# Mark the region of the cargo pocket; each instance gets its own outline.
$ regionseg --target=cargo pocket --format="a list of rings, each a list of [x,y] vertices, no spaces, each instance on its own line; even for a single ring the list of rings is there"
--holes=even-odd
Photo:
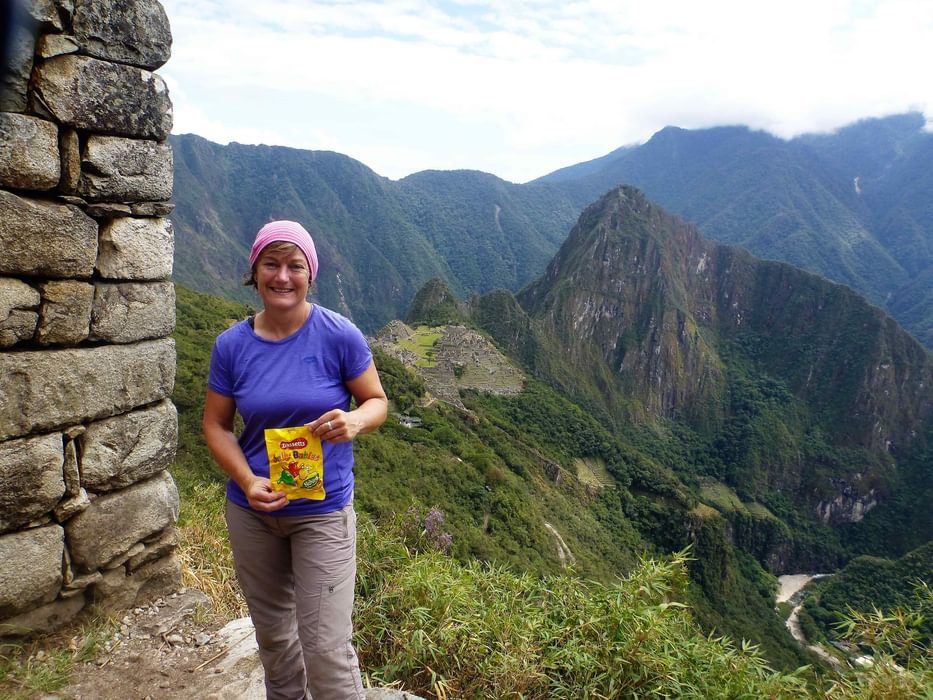
[[[326,583],[321,586],[319,613],[315,649],[324,652],[333,650],[347,644],[352,636],[352,623],[351,619],[354,595],[355,573],[353,566],[351,572],[343,579],[335,583]]]

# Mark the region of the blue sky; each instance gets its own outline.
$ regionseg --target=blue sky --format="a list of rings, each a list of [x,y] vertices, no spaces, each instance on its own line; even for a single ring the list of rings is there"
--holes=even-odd
[[[173,57],[159,72],[168,82],[174,105],[175,133],[195,133],[217,142],[261,143],[343,152],[393,180],[423,169],[479,169],[519,183],[648,138],[666,125],[694,128],[741,123],[787,138],[803,133],[828,131],[861,118],[919,109],[933,122],[933,1],[929,0],[634,0],[475,0],[358,2],[353,0],[162,0],[173,29]]]

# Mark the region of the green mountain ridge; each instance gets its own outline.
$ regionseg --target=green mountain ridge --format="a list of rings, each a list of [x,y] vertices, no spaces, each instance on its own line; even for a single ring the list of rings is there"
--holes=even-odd
[[[865,120],[827,135],[806,135],[787,141],[743,127],[722,127],[693,131],[669,127],[660,131],[642,146],[620,149],[598,159],[556,171],[535,181],[559,185],[583,207],[617,184],[632,184],[667,210],[697,224],[706,236],[721,242],[743,246],[760,258],[781,260],[851,287],[888,311],[928,346],[933,346],[928,270],[933,269],[933,213],[930,203],[933,133],[924,130],[924,118],[918,112],[878,119]]]
[[[433,276],[443,279],[460,298],[501,288],[516,292],[540,275],[584,207],[621,183],[635,185],[669,211],[697,224],[708,238],[746,248],[758,257],[784,261],[849,286],[886,310],[928,347],[933,347],[933,217],[930,201],[933,134],[923,130],[923,115],[912,113],[862,121],[831,134],[807,135],[787,141],[742,127],[722,127],[691,131],[668,126],[643,145],[623,147],[599,159],[565,168],[520,186],[477,171],[424,171],[396,181],[378,176],[363,164],[337,153],[265,146],[217,145],[192,135],[170,137],[175,153],[176,279],[192,288],[253,302],[253,296],[238,285],[251,237],[261,224],[272,218],[295,218],[310,226],[322,251],[320,299],[347,314],[369,333],[404,314],[416,291]]]
[[[662,555],[692,547],[690,603],[703,627],[758,641],[777,664],[793,666],[805,660],[773,612],[773,580],[764,572],[833,567],[854,554],[872,552],[873,541],[861,529],[883,533],[891,521],[889,499],[908,522],[920,524],[930,489],[929,464],[922,455],[915,463],[916,481],[899,483],[898,473],[911,474],[909,440],[891,455],[887,437],[905,429],[925,437],[929,428],[930,354],[880,312],[849,290],[783,264],[757,261],[742,251],[705,241],[694,228],[661,211],[635,189],[620,187],[586,210],[544,275],[516,297],[502,289],[461,302],[437,279],[418,292],[407,321],[458,322],[486,332],[529,375],[520,394],[495,395],[457,387],[466,412],[438,403],[418,406],[425,389],[398,360],[376,351],[388,391],[420,421],[416,427],[393,421],[359,445],[359,506],[378,517],[393,518],[410,505],[442,507],[452,527],[455,557],[508,564],[534,574],[564,569],[569,551],[582,574],[603,580],[628,571],[641,551]],[[838,413],[865,412],[865,422],[840,423],[806,390],[840,381],[839,365],[868,380],[838,394]],[[204,363],[212,335],[185,335],[186,318],[211,307],[179,293],[179,358],[189,357],[188,342],[201,343]],[[798,293],[786,319],[760,317],[758,296]],[[856,323],[867,342],[854,342],[837,327],[822,328],[813,308],[846,327]],[[447,362],[452,368],[481,344],[461,333],[452,344],[462,354]],[[580,468],[585,462],[603,466],[610,484],[596,488]],[[793,354],[810,340],[818,351],[802,369]],[[875,346],[885,348],[892,371],[877,372]],[[433,331],[431,364],[439,364],[436,346],[446,331]],[[411,328],[391,331],[398,343],[409,340]],[[782,330],[793,318],[799,331],[785,338]],[[179,401],[183,423],[191,419],[184,400]],[[893,546],[917,546],[909,537]],[[820,332],[839,340],[835,347]],[[918,498],[904,500],[905,489]]]
[[[578,212],[549,185],[517,186],[481,172],[461,171],[439,174],[423,173],[395,182],[379,176],[361,163],[341,154],[270,146],[218,145],[192,135],[171,137],[175,164],[174,224],[177,249],[175,279],[191,288],[252,303],[256,298],[241,285],[253,236],[264,222],[280,217],[301,221],[313,234],[321,263],[317,294],[323,303],[353,319],[362,328],[371,333],[391,319],[402,317],[416,291],[433,276],[445,279],[458,294],[480,293],[499,286],[520,287],[539,274]]]

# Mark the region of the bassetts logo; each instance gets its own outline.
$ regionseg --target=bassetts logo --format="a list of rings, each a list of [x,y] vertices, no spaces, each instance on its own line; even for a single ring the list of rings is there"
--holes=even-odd
[[[299,438],[289,441],[284,441],[280,442],[280,449],[284,450],[288,450],[301,449],[308,445],[308,441],[304,438]]]

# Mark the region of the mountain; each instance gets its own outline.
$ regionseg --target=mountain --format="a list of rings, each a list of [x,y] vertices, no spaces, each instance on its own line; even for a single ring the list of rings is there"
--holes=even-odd
[[[724,127],[691,131],[672,127],[664,128],[643,145],[621,149],[593,161],[561,169],[533,182],[557,184],[582,207],[618,184],[630,184],[642,189],[651,200],[699,226],[705,235],[721,242],[742,246],[759,257],[784,261],[852,287],[894,316],[928,347],[933,347],[933,207],[929,194],[933,189],[933,133],[924,130],[924,118],[918,112],[879,119],[865,120],[828,135],[808,135],[787,141],[742,127]]]
[[[774,496],[781,493],[795,509],[839,528],[855,523],[899,488],[929,487],[933,477],[923,446],[933,430],[933,356],[889,317],[849,289],[783,263],[758,260],[743,250],[705,240],[695,227],[665,213],[634,188],[616,188],[586,210],[544,274],[510,302],[497,292],[475,302],[475,318],[513,357],[522,358],[528,368],[621,431],[632,421],[643,423],[674,422],[690,428],[697,440],[692,460],[682,468],[694,477],[716,478],[748,499],[778,506]],[[902,484],[897,464],[916,466],[919,482]]]
[[[370,333],[391,319],[403,316],[416,291],[428,280],[438,276],[460,297],[500,288],[516,292],[541,273],[584,207],[618,184],[634,184],[667,210],[695,224],[711,239],[745,248],[758,257],[784,261],[851,287],[888,312],[928,347],[933,347],[933,174],[933,137],[918,113],[862,121],[831,134],[808,135],[787,141],[740,126],[690,130],[666,127],[642,145],[621,148],[603,157],[565,168],[520,186],[477,171],[424,171],[395,182],[377,175],[360,162],[336,153],[265,146],[217,145],[191,135],[171,137],[175,158],[176,280],[193,288],[255,303],[255,296],[239,284],[253,232],[270,218],[295,218],[310,226],[323,260],[318,295],[322,302],[345,313]]]
[[[264,222],[279,218],[299,220],[311,231],[321,260],[317,294],[322,303],[353,318],[363,330],[373,331],[390,319],[403,316],[415,292],[430,278],[443,277],[458,294],[465,295],[503,286],[518,289],[536,276],[556,249],[579,210],[550,185],[517,186],[487,174],[470,171],[420,173],[396,182],[379,176],[360,162],[336,153],[266,146],[220,145],[189,135],[171,137],[175,175],[173,220],[177,246],[175,280],[194,289],[248,302],[257,300],[242,284],[253,235]]]
[[[539,407],[548,402],[524,392],[511,412],[525,431],[547,426],[540,439],[570,446],[576,461],[570,475],[589,482],[589,461],[608,463],[610,480],[624,491],[621,512],[647,540],[664,552],[691,545],[696,559],[690,571],[700,593],[692,602],[703,625],[746,635],[766,618],[753,594],[758,563],[774,573],[833,569],[854,556],[868,554],[896,557],[927,543],[932,533],[929,507],[933,491],[933,357],[918,341],[853,290],[783,263],[756,259],[744,250],[703,239],[696,227],[666,213],[632,187],[617,188],[586,209],[542,277],[515,295],[500,289],[458,304],[440,282],[434,280],[419,293],[407,320],[414,323],[455,317],[488,333],[513,361],[608,428],[612,444],[577,440],[572,414],[548,414]]]

